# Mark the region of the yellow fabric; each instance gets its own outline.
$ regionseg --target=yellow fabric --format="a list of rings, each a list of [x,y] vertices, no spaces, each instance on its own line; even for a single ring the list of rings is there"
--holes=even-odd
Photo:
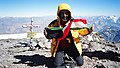
[[[79,35],[82,35],[83,36],[88,34],[89,33],[88,29],[84,28],[86,29],[76,30],[71,30],[71,33],[73,37],[74,43],[80,54],[82,54],[82,47],[80,42],[80,38]],[[54,58],[59,44],[59,41],[57,39],[53,38],[52,40],[51,47],[51,54]],[[53,25],[55,24],[50,24]]]
[[[61,10],[67,10],[71,12],[71,9],[69,5],[65,3],[63,3],[58,6],[57,15],[58,15]]]
[[[75,39],[76,38],[79,36],[78,30],[71,30],[72,35]]]
[[[55,54],[56,48],[55,48],[57,43],[55,38],[52,39],[51,48],[51,55],[54,56],[55,56]]]
[[[81,56],[82,52],[82,47],[81,43],[75,43],[76,47],[80,54]]]
[[[72,35],[74,42],[75,45],[81,56],[82,52],[82,46],[81,46],[79,34],[80,34],[79,31],[80,30],[71,30]],[[82,30],[81,32],[83,32]]]
[[[80,43],[80,37],[75,38],[73,37],[74,42],[76,43]]]
[[[83,29],[77,30],[71,30],[71,34],[72,34],[75,45],[78,50],[81,55],[82,53],[82,47],[80,42],[80,38],[79,35],[82,35],[83,36],[88,34],[89,32],[87,28]],[[58,42],[57,39],[53,38],[52,40],[51,47],[51,54],[54,58],[59,44],[59,40]],[[55,25],[56,27],[56,23],[60,23],[58,21],[53,24],[51,24],[53,27]],[[50,25],[49,25],[49,26],[50,26]]]
[[[78,33],[83,36],[88,34],[89,33],[88,29],[85,28],[85,29],[78,30]]]

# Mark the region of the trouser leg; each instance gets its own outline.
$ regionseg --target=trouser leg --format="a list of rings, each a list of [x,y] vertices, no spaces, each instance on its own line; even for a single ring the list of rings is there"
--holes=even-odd
[[[77,57],[76,56],[75,61],[76,61],[78,66],[82,66],[84,62],[83,59],[83,57],[81,55]]]
[[[74,46],[72,46],[68,49],[71,49],[66,51],[69,56],[73,58],[76,62],[78,66],[82,66],[84,62],[83,63],[83,58],[80,54],[76,47]]]
[[[61,51],[57,52],[55,56],[55,60],[54,63],[56,67],[60,67],[64,62],[64,58],[63,60],[64,55],[64,51]]]

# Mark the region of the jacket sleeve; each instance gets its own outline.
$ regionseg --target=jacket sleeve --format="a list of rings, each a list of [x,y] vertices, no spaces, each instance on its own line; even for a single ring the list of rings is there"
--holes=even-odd
[[[90,28],[85,28],[78,30],[78,33],[83,36],[90,34],[92,31],[92,27]]]
[[[58,26],[57,19],[53,20],[48,26],[49,27],[54,27]]]

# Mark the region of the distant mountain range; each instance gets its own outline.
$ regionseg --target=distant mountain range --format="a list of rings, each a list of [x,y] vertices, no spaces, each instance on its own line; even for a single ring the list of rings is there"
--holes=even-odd
[[[0,34],[8,34],[21,33],[25,33],[29,30],[26,28],[21,27],[24,25],[30,25],[31,21],[31,18],[33,18],[33,25],[40,25],[40,28],[34,28],[33,30],[36,32],[43,32],[43,28],[47,26],[49,22],[50,23],[54,18],[54,16],[46,16],[42,17],[0,17]]]
[[[88,24],[93,25],[94,27],[94,31],[97,32],[103,36],[107,41],[114,42],[120,42],[120,17],[112,16],[92,16],[90,17],[84,17],[85,18],[87,19]],[[24,28],[21,26],[30,24],[31,20],[31,17],[0,17],[0,34],[11,34],[20,33],[24,33],[28,31],[27,28]],[[56,18],[55,16],[46,16],[42,17],[32,17],[33,19],[33,24],[36,25],[40,25],[40,28],[34,28],[34,31],[37,32],[43,32],[44,27],[46,27],[50,22]],[[76,18],[84,18],[79,16],[78,16],[73,17]]]
[[[87,20],[88,18],[88,23],[93,25],[94,27],[94,31],[97,32],[102,35],[105,39],[106,40],[110,42],[120,42],[120,17],[112,16],[98,16],[94,17],[88,17]]]

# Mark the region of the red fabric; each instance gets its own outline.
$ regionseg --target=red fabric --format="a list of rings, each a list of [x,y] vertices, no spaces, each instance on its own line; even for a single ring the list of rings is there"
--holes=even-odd
[[[70,21],[70,22],[65,30],[64,29],[63,35],[60,39],[59,37],[58,40],[62,40],[63,39],[68,35],[70,28],[70,27],[72,23],[72,21]]]
[[[84,22],[82,23],[87,24],[86,19],[82,19],[84,18],[80,19],[74,19],[73,22],[76,22],[74,23],[81,21],[79,22]]]
[[[79,21],[84,23],[85,25],[87,22],[86,23],[86,19],[75,19],[71,21],[70,22],[65,30],[64,29],[63,36],[60,38],[58,38],[59,41],[65,38],[68,34],[69,33],[72,22],[76,23],[79,22]]]
[[[68,42],[69,44],[68,40],[64,39],[62,39],[59,44],[60,44],[60,48],[64,47],[68,47],[69,46]]]

